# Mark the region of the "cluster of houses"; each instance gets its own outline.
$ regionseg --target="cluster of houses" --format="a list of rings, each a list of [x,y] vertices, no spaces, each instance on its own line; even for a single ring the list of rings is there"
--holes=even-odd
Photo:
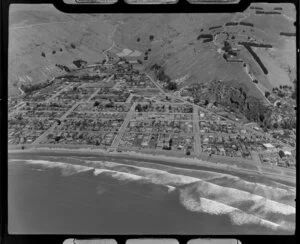
[[[182,104],[162,103],[154,103],[150,101],[149,102],[139,103],[138,102],[135,106],[135,111],[138,112],[152,112],[171,113],[193,113],[193,106],[188,104]]]
[[[156,150],[166,150],[172,152],[176,152],[180,151],[186,155],[192,155],[194,151],[194,139],[193,135],[182,135],[178,134],[152,133],[153,134],[145,133],[130,133],[132,132],[124,134],[119,145],[120,147],[125,148],[149,149]]]
[[[106,147],[111,146],[112,143],[116,135],[116,133],[112,132],[105,132],[101,133],[82,131],[61,131],[57,130],[52,133],[48,134],[46,138],[40,143],[45,144],[55,144],[76,145],[86,145],[93,146]]]
[[[76,101],[83,101],[87,99],[95,92],[96,88],[92,87],[80,87],[81,84],[74,84],[73,86],[69,87],[68,87],[58,95],[56,99],[59,100],[66,99]]]
[[[145,113],[142,112],[134,114],[132,118],[136,120],[152,120],[150,119],[163,120],[171,121],[178,120],[193,120],[193,114],[187,113],[175,114],[177,113],[155,113],[157,112],[151,113]]]
[[[295,156],[291,151],[283,150],[281,150],[277,152],[270,152],[258,154],[262,164],[266,164],[281,167],[291,168],[295,169],[296,165]]]
[[[120,102],[126,102],[126,101],[130,95],[130,93],[125,91],[113,88],[105,87],[103,88],[101,88],[95,96],[93,96],[91,100],[94,101],[103,101]]]
[[[63,100],[57,101],[59,100],[53,100],[55,101],[43,102],[45,103],[38,102],[40,103],[34,102],[26,102],[25,106],[21,108],[21,110],[28,111],[35,111],[33,112],[40,111],[53,111],[57,112],[60,111],[64,112],[68,110],[73,106],[75,102],[71,100]]]
[[[251,150],[243,140],[239,138],[235,135],[222,136],[210,135],[200,135],[201,147],[202,152],[206,153],[210,155],[217,155],[231,157],[241,157],[247,159],[252,159],[250,151],[252,151]]]
[[[143,73],[137,73],[132,74],[125,74],[118,78],[118,82],[115,86],[114,88],[123,89],[144,89],[155,88],[155,86],[151,81],[148,76],[147,76]]]
[[[89,111],[73,111],[66,117],[69,118],[75,118],[82,119],[86,118],[97,119],[102,119],[119,120],[124,120],[124,119],[126,116],[126,112],[99,112],[97,113]]]
[[[30,144],[36,140],[44,131],[38,130],[33,130],[25,128],[21,129],[23,130],[8,129],[8,144],[14,145],[23,144]]]
[[[59,130],[70,131],[118,131],[122,124],[124,120],[122,119],[116,119],[118,120],[110,119],[100,119],[86,118],[82,119],[76,118],[70,118],[62,121],[60,126],[56,128]]]
[[[143,133],[141,132],[150,133],[182,133],[193,133],[193,122],[191,121],[168,120],[152,119],[140,120],[136,120],[132,119],[133,120],[130,120],[126,129],[127,132],[132,132]]]
[[[31,143],[39,136],[45,131],[55,122],[54,119],[47,118],[45,117],[38,118],[23,117],[19,115],[21,114],[16,114],[8,118],[8,143],[11,144],[29,144]]]
[[[75,110],[75,112],[80,111],[102,112],[128,112],[130,108],[131,107],[127,104],[123,103],[115,103],[107,101],[108,102],[100,102],[95,104],[95,102],[93,103],[83,103],[78,106]]]

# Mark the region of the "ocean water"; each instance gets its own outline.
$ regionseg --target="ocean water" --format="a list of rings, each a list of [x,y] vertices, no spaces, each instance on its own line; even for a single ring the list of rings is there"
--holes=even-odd
[[[269,182],[266,184],[248,181],[237,176],[213,171],[180,169],[161,164],[155,167],[143,161],[105,160],[99,158],[85,158],[42,156],[37,157],[10,158],[9,162],[8,183],[9,221],[8,225],[10,233],[27,234],[138,234],[293,234],[295,227],[295,190],[293,186]]]

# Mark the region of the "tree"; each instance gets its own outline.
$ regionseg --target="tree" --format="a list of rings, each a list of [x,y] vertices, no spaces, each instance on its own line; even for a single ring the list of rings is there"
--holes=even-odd
[[[285,153],[281,150],[280,149],[279,154],[280,158],[283,158],[285,155]]]
[[[262,114],[260,114],[259,117],[260,121],[263,122],[265,118],[266,117]]]
[[[99,106],[100,102],[99,104],[99,101],[95,101],[94,103],[94,107]]]
[[[169,82],[166,87],[168,90],[176,90],[177,88],[177,84],[174,82]]]
[[[41,56],[46,57],[45,53],[43,52],[42,51]]]
[[[270,92],[269,91],[265,91],[265,96],[267,99],[270,95]]]
[[[142,110],[141,104],[137,104],[135,110],[139,112],[143,111]]]
[[[153,41],[154,37],[153,35],[150,35],[149,38],[150,41]]]
[[[280,91],[279,90],[278,95],[279,97],[283,98],[285,96],[284,92]]]

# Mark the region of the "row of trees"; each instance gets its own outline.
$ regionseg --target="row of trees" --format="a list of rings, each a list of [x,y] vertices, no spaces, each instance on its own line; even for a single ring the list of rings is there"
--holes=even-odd
[[[25,85],[22,83],[20,87],[23,90],[26,95],[30,94],[35,91],[39,90],[46,87],[50,85],[52,83],[46,82],[45,83],[29,84]]]

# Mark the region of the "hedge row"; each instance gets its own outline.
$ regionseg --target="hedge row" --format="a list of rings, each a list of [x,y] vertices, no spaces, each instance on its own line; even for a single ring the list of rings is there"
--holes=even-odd
[[[280,32],[280,35],[285,36],[296,36],[296,33],[290,33],[284,32]]]
[[[261,7],[250,7],[250,9],[263,10],[263,8]]]
[[[202,43],[205,43],[213,41],[213,38],[206,38],[208,39],[204,39]]]
[[[238,24],[246,26],[254,27],[255,26],[251,23],[247,22],[241,22]]]
[[[236,22],[228,22],[224,25],[227,26],[236,26],[239,24]]]
[[[280,15],[281,13],[277,11],[256,11],[256,14],[266,14],[264,15],[276,14]]]
[[[268,70],[267,69],[262,62],[255,52],[253,50],[251,47],[252,46],[246,45],[244,43],[244,46],[249,52],[253,57],[258,64],[260,66],[266,76],[268,74]]]
[[[267,48],[271,48],[274,47],[270,44],[262,44],[250,42],[239,42],[240,45],[244,45],[245,47],[245,45],[253,47]]]
[[[218,29],[216,28],[221,28],[223,26],[219,25],[221,26],[214,26],[209,28],[209,30]]]
[[[197,40],[199,40],[203,38],[203,39],[212,38],[213,38],[213,35],[211,34],[200,34],[197,38]]]

